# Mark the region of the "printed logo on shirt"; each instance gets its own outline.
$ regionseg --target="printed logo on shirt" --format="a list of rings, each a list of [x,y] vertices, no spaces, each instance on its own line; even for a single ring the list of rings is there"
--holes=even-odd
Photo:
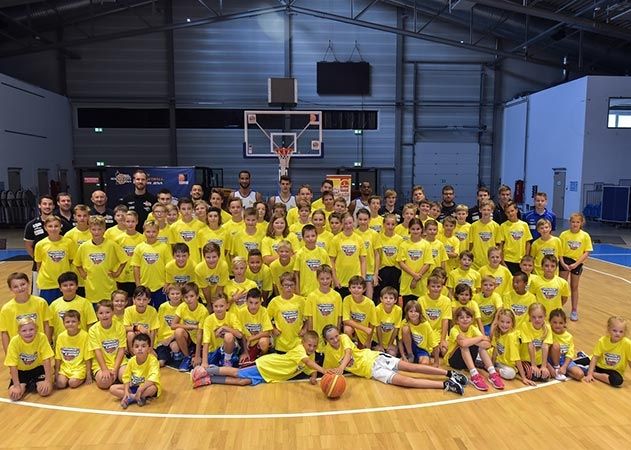
[[[555,249],[553,248],[542,248],[541,251],[543,255],[554,255],[555,253]]]
[[[561,355],[566,355],[569,350],[569,345],[567,344],[560,344],[560,351]]]
[[[173,321],[176,316],[174,315],[165,315],[164,318],[165,323],[170,327],[172,325]]]
[[[498,342],[497,344],[496,342],[496,348],[499,355],[503,355],[505,352],[505,346],[502,344]]]
[[[467,239],[468,235],[468,233],[464,232],[454,232],[455,236],[461,241],[463,241]]]
[[[542,287],[541,290],[542,294],[545,298],[549,300],[552,299],[557,296],[558,292],[558,288],[548,287]]]
[[[540,339],[533,339],[532,343],[534,347],[536,350],[540,350],[542,347],[543,341]]]
[[[383,246],[382,249],[383,253],[388,257],[392,257],[396,255],[397,251],[397,247],[393,246]]]
[[[145,382],[145,378],[132,373],[130,380],[130,385],[133,386],[138,386]]]
[[[60,352],[65,362],[66,361],[71,361],[78,357],[80,354],[80,350],[79,348],[71,347],[61,347]]]
[[[118,339],[107,339],[103,341],[102,342],[102,347],[106,353],[111,353],[109,354],[116,352],[119,346],[119,342]]]
[[[444,246],[447,253],[453,253],[454,251],[454,247],[452,245],[448,244],[444,245]]]
[[[501,285],[503,282],[503,277],[499,276],[498,276],[494,278],[496,279],[495,280],[496,286],[497,286]]]
[[[322,316],[328,316],[332,313],[334,309],[334,305],[330,303],[322,303],[317,305],[317,308]]]
[[[465,278],[458,280],[457,284],[465,284],[472,288],[473,285],[473,280]]]
[[[220,247],[220,249],[223,245],[223,240],[221,239],[213,238],[208,240],[207,243],[214,243]]]
[[[485,305],[481,305],[479,306],[480,312],[486,316],[491,316],[495,313],[496,309],[495,305],[489,304]]]
[[[167,244],[168,242],[168,238],[165,236],[158,236],[156,241]]]
[[[520,240],[523,236],[523,231],[520,231],[516,230],[510,232],[511,237],[515,240]]]
[[[248,251],[259,249],[259,244],[256,242],[244,242],[243,244],[247,251],[250,252]]]
[[[321,261],[318,259],[307,259],[305,262],[307,266],[310,270],[315,272],[321,265]]]
[[[357,250],[357,246],[353,244],[345,244],[341,246],[342,252],[347,256],[351,256],[355,254]]]
[[[188,283],[190,280],[190,276],[186,275],[175,275],[174,277],[174,281],[177,283]]]
[[[135,249],[135,245],[126,245],[128,246],[123,246],[123,250],[124,250],[127,256],[133,256],[133,253]]]
[[[435,308],[427,308],[425,311],[428,318],[428,319],[433,321],[438,320],[441,316],[441,309]]]
[[[47,253],[49,257],[53,262],[58,263],[62,261],[65,257],[67,253],[63,250],[52,250],[47,252]]]
[[[179,233],[181,237],[185,242],[189,242],[194,239],[196,234],[195,231],[189,230],[184,230]]]
[[[144,253],[143,256],[143,258],[147,264],[151,264],[149,265],[156,263],[159,259],[159,254],[157,253]]]
[[[482,231],[478,233],[480,239],[484,242],[485,242],[489,241],[492,237],[492,233],[488,231]]]
[[[351,315],[351,319],[357,322],[362,322],[366,320],[366,314],[359,312],[351,312],[350,317]]]
[[[33,353],[35,354],[31,354],[23,353],[23,352],[19,354],[19,357],[23,364],[28,366],[32,364],[37,360],[38,356],[38,352]]]
[[[299,316],[299,311],[295,310],[287,310],[281,312],[281,315],[286,322],[286,323],[291,324],[295,323],[297,320]]]
[[[321,248],[325,248],[326,246],[325,242],[321,241],[317,241],[316,244],[317,246]]]
[[[413,333],[412,333],[411,337],[416,346],[419,347],[421,346],[424,340],[424,336]]]
[[[390,332],[394,330],[394,323],[388,322],[382,322],[380,326],[383,332]]]
[[[184,321],[183,321],[185,325],[191,325],[195,326],[199,325],[199,322],[195,320],[188,319],[184,319]]]
[[[37,319],[38,317],[37,313],[25,313],[16,316],[16,322],[18,322],[22,320],[23,319],[31,319],[37,323]]]
[[[434,259],[438,257],[438,253],[439,253],[438,249],[433,248],[432,251],[432,256]]]
[[[244,326],[252,336],[253,335],[260,333],[262,330],[262,324],[258,323],[248,323],[244,324]]]
[[[413,249],[409,249],[407,252],[409,259],[413,261],[417,261],[418,260],[422,257],[423,253],[421,250]]]
[[[216,285],[219,281],[219,276],[217,275],[211,275],[207,277],[206,278],[206,279],[209,284]]]
[[[580,248],[581,244],[581,242],[579,241],[571,240],[569,241],[568,242],[568,247],[572,250],[576,250]]]
[[[516,316],[520,316],[526,313],[527,309],[528,308],[524,305],[520,304],[514,304],[510,306],[513,312]]]
[[[605,352],[603,356],[605,362],[607,366],[613,367],[619,364],[621,360],[621,356],[617,354],[608,352]]]
[[[98,265],[104,262],[106,257],[105,253],[103,252],[98,252],[94,253],[90,253],[88,256],[91,261],[94,265]]]

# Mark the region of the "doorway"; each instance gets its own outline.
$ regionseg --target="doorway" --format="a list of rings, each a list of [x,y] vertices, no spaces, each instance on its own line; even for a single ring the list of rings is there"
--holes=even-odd
[[[564,207],[566,184],[566,168],[553,168],[554,173],[553,186],[553,200],[552,211],[556,216],[558,220],[564,219]]]

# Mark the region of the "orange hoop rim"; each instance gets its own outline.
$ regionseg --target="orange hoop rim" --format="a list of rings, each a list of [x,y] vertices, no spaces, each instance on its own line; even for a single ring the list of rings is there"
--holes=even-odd
[[[291,155],[294,151],[294,147],[278,147],[274,149],[274,152],[280,157],[287,157]]]

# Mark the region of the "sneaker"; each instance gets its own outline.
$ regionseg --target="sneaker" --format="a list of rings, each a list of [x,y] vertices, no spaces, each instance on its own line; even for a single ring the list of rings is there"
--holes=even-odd
[[[211,376],[207,375],[196,379],[197,380],[193,380],[192,385],[193,389],[196,389],[205,386],[211,385],[212,383]]]
[[[555,380],[560,381],[566,381],[567,379],[566,375],[562,374],[557,371],[556,370],[554,376]]]
[[[582,351],[578,351],[576,354],[576,359],[585,358],[589,358],[589,355]]]
[[[184,355],[183,353],[178,351],[179,352],[173,352],[172,355],[172,359],[175,361],[180,362],[184,359]]]
[[[136,402],[139,407],[141,407],[145,405],[147,401],[146,398],[142,397],[140,397],[137,402]]]
[[[193,382],[197,379],[208,375],[208,374],[205,369],[201,366],[196,366],[191,370],[189,374],[192,382]]]
[[[488,379],[491,384],[494,388],[499,390],[503,390],[505,386],[500,376],[497,372],[494,373],[489,375]]]
[[[571,311],[570,318],[571,321],[578,321],[578,312],[576,311]]]
[[[479,373],[470,377],[470,383],[477,389],[481,391],[488,391],[488,386],[481,375]]]
[[[459,383],[452,378],[450,378],[444,382],[444,390],[447,391],[456,393],[460,395],[464,395],[464,387]]]
[[[480,355],[478,355],[475,360],[474,363],[475,367],[481,369],[485,369],[484,364],[484,363],[482,360]]]
[[[191,370],[192,360],[191,356],[187,356],[182,359],[182,361],[177,369],[181,372],[187,372]]]
[[[129,396],[122,399],[120,404],[123,409],[127,409],[127,407],[131,404],[136,403],[136,401],[133,396]]]
[[[464,374],[454,371],[452,371],[450,378],[450,379],[455,381],[459,384],[463,386],[466,386],[469,380],[468,379]]]

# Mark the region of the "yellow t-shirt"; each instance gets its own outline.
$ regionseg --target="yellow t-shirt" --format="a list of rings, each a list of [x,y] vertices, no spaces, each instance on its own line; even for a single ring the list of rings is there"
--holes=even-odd
[[[234,313],[226,310],[224,318],[220,319],[214,313],[207,316],[202,325],[203,335],[203,344],[208,344],[208,351],[213,352],[222,346],[224,342],[223,334],[219,337],[215,335],[215,330],[223,326],[229,327],[237,331],[242,332],[242,326],[238,319],[236,311]]]
[[[458,254],[465,250],[468,250],[471,225],[470,223],[466,223],[462,224],[457,224],[454,230],[454,234],[460,242]]]
[[[162,392],[160,374],[160,366],[156,357],[152,354],[148,354],[144,363],[139,364],[136,356],[132,357],[127,364],[124,372],[122,381],[125,383],[129,383],[129,386],[139,386],[148,381],[153,382],[157,388],[157,392],[156,396],[159,397]]]
[[[535,349],[535,361],[537,365],[542,365],[542,349],[543,345],[551,345],[553,342],[553,334],[549,326],[546,322],[542,328],[538,330],[533,327],[531,322],[525,321],[519,326],[518,330],[521,342],[520,351],[521,360],[529,362],[531,361],[528,348],[528,344],[532,342]]]
[[[314,361],[314,355],[308,355],[303,345],[300,344],[295,347],[284,354],[268,354],[261,357],[256,360],[256,366],[260,374],[266,382],[270,383],[286,381],[303,372],[308,375],[313,372],[303,361],[308,358]]]
[[[146,310],[142,313],[138,312],[135,305],[133,305],[126,308],[123,319],[123,326],[128,327],[138,325],[146,328],[150,331],[158,330],[160,326],[157,310],[152,305],[147,305]]]
[[[349,279],[356,275],[361,275],[361,268],[360,257],[366,257],[367,253],[364,241],[360,236],[355,233],[348,236],[341,232],[333,238],[329,251],[329,256],[335,259],[335,271],[339,282],[341,286],[348,286]]]
[[[448,288],[455,289],[456,286],[461,283],[467,284],[472,289],[474,293],[480,290],[481,286],[481,277],[479,272],[475,269],[471,268],[466,271],[462,270],[461,268],[457,268],[450,272],[448,276],[447,285]]]
[[[165,244],[170,246],[173,243],[171,242],[172,234],[169,223],[168,225],[167,223],[163,228],[159,228],[158,234],[157,237],[157,241]]]
[[[364,243],[365,248],[366,252],[366,275],[374,275],[376,271],[375,270],[375,251],[379,238],[379,234],[373,229],[370,228],[365,231],[356,230],[355,233],[360,236]]]
[[[150,289],[152,292],[160,289],[164,286],[164,282],[166,278],[166,273],[165,266],[171,259],[171,252],[169,248],[166,244],[157,241],[153,244],[149,244],[145,242],[140,244],[135,249],[131,261],[131,267],[140,267],[140,284]]]
[[[593,357],[598,359],[597,360],[596,366],[605,369],[617,371],[622,377],[628,364],[631,359],[631,340],[626,337],[617,342],[611,342],[610,336],[607,335],[600,338],[597,343],[593,351]]]
[[[536,302],[535,296],[530,292],[520,295],[511,289],[509,293],[505,294],[503,298],[503,307],[506,308],[511,309],[515,315],[516,319],[516,329],[523,323],[528,321],[528,309],[531,304]]]
[[[488,265],[486,265],[480,268],[479,273],[481,279],[488,275],[494,277],[496,285],[494,292],[498,293],[501,297],[512,288],[512,275],[509,270],[506,266],[500,265],[495,269],[494,269]]]
[[[265,307],[261,306],[257,312],[253,314],[245,307],[238,310],[237,317],[242,328],[244,336],[247,338],[253,335],[268,331],[271,332],[273,328],[269,316],[268,311]]]
[[[575,354],[574,340],[572,334],[566,330],[563,333],[559,334],[552,332],[553,344],[559,344],[560,348],[560,353],[562,357],[569,358],[574,358]]]
[[[231,248],[230,252],[232,256],[241,256],[247,260],[248,254],[249,251],[255,249],[261,250],[262,241],[265,236],[265,233],[258,230],[252,235],[247,233],[245,229],[242,230],[233,235],[231,243]]]
[[[329,231],[325,229],[322,233],[318,234],[316,241],[316,246],[324,249],[327,253],[329,252],[334,235]]]
[[[95,323],[90,329],[88,333],[89,337],[89,350],[94,353],[92,368],[93,373],[97,373],[101,369],[96,358],[96,350],[100,350],[106,365],[107,369],[113,369],[115,364],[117,354],[119,350],[127,348],[126,333],[124,326],[120,322],[112,320],[112,324],[108,329],[104,328],[100,322]]]
[[[184,267],[182,268],[178,267],[175,260],[171,260],[165,264],[165,282],[169,284],[174,283],[182,284],[190,282],[195,282],[196,278],[195,271],[196,265],[194,261],[189,257]]]
[[[75,227],[74,227],[65,234],[64,236],[74,241],[77,249],[82,244],[87,241],[91,240],[92,237],[89,229],[87,229],[82,231]],[[79,287],[85,287],[85,280],[79,275],[76,265],[73,261],[73,267],[72,271],[78,275],[79,279]]]
[[[369,228],[373,230],[377,233],[382,233],[384,220],[383,216],[377,216],[375,217],[371,217],[369,221]]]
[[[131,261],[135,248],[146,241],[144,235],[140,233],[135,233],[133,236],[126,233],[120,236],[119,236],[116,242],[123,250],[126,256],[124,262],[128,263],[117,279],[118,282],[135,282]]]
[[[107,229],[104,234],[104,239],[109,240],[116,241],[119,237],[125,234],[126,234],[126,227],[120,228],[117,225],[115,226]],[[91,240],[91,234],[90,237],[88,240]]]
[[[326,294],[318,289],[309,294],[306,299],[304,313],[305,317],[312,318],[312,324],[313,330],[317,332],[320,337],[317,351],[321,352],[324,346],[325,342],[321,335],[324,327],[330,324],[338,327],[340,318],[342,317],[342,300],[340,294],[332,289]]]
[[[438,332],[432,328],[432,326],[429,321],[419,322],[419,324],[413,324],[404,319],[401,324],[401,328],[399,332],[399,339],[402,339],[402,330],[404,326],[409,327],[413,344],[418,348],[426,351],[431,354],[434,349],[440,342],[440,336]]]
[[[89,340],[88,333],[81,329],[75,336],[70,336],[66,331],[62,332],[56,339],[55,348],[55,359],[61,361],[59,372],[68,378],[83,379],[86,377],[86,361],[90,360],[94,357],[89,347]]]
[[[269,272],[270,280],[275,288],[276,292],[281,292],[280,276],[284,273],[294,273],[295,257],[292,256],[287,264],[283,265],[279,258],[272,262],[269,267]],[[271,289],[267,288],[268,286],[266,278],[263,281],[263,291],[271,291]],[[247,276],[251,279],[255,278],[249,275],[249,270]],[[263,272],[261,270],[259,273]]]
[[[540,276],[543,276],[542,262],[544,255],[554,255],[558,259],[562,256],[562,244],[560,239],[552,235],[546,242],[539,238],[533,241],[531,248],[530,253],[534,258],[534,273]],[[558,276],[558,269],[557,274]]]
[[[452,310],[452,318],[456,309],[462,306],[466,307],[472,310],[474,314],[474,319],[481,319],[481,314],[478,303],[476,302],[472,299],[464,305],[462,305],[459,301],[455,300],[452,300],[451,304]]]
[[[465,331],[462,330],[459,325],[454,325],[451,329],[448,336],[448,349],[445,356],[445,360],[447,360],[454,354],[455,350],[459,347],[457,341],[458,336],[462,334],[466,338],[472,338],[484,335],[475,325],[470,325],[468,329]]]
[[[231,219],[225,222],[222,221],[222,229],[225,229],[229,236],[230,240],[236,233],[245,229],[245,221],[243,220],[236,222]],[[230,251],[230,247],[226,249]]]
[[[521,220],[514,222],[506,221],[500,225],[500,236],[499,240],[504,243],[503,248],[504,260],[509,262],[518,263],[520,262],[522,257],[526,255],[526,244],[532,240],[532,235],[529,227],[527,223]]]
[[[280,296],[274,297],[270,302],[268,306],[268,314],[274,325],[282,334],[274,338],[274,346],[276,350],[286,352],[300,344],[300,338],[299,333],[303,326],[304,318],[305,298],[294,294],[291,299],[285,299]]]
[[[503,304],[502,300],[502,296],[497,293],[498,292],[494,292],[488,297],[484,297],[483,293],[474,294],[473,300],[477,305],[479,309],[481,320],[483,325],[490,325],[493,321],[496,313],[498,309],[502,308]]]
[[[372,300],[364,296],[359,304],[353,299],[352,295],[349,295],[343,299],[342,306],[342,321],[352,320],[364,326],[373,328],[378,325],[376,318],[375,306]],[[366,343],[367,338],[367,334],[360,330],[354,330],[361,343]]]
[[[57,289],[59,286],[57,279],[62,273],[74,270],[72,262],[74,260],[77,247],[74,241],[61,235],[60,241],[52,241],[47,237],[35,244],[34,251],[34,259],[36,263],[40,264],[37,280],[37,286],[41,289]]]
[[[263,264],[260,269],[259,272],[255,273],[252,272],[249,266],[246,270],[246,278],[256,283],[256,287],[263,292],[271,292],[273,285],[273,275],[271,270],[271,266],[269,267]],[[290,272],[293,270],[287,270]],[[277,262],[278,260],[273,261]]]
[[[290,225],[289,230],[290,234],[294,235],[297,239],[299,244],[298,248],[293,248],[294,252],[298,250],[299,247],[302,246],[302,231],[303,227],[307,224],[304,224],[300,222],[297,222]],[[307,223],[311,223],[310,221]]]
[[[183,302],[177,308],[175,314],[179,319],[179,323],[187,325],[193,325],[197,327],[196,329],[187,330],[193,343],[197,342],[197,337],[198,329],[201,328],[209,314],[207,308],[200,303],[197,304],[194,310],[191,310],[187,304]]]
[[[324,349],[324,357],[323,368],[334,368],[338,367],[344,357],[347,350],[351,351],[351,358],[345,370],[357,376],[368,379],[372,378],[372,369],[380,353],[369,349],[359,349],[346,334],[340,334],[340,345],[337,350],[327,344]]]
[[[4,365],[8,367],[15,367],[21,371],[31,370],[42,365],[45,359],[53,358],[54,354],[46,336],[42,333],[37,333],[32,341],[27,343],[19,335],[12,337],[9,343],[4,361]]]
[[[433,263],[428,272],[430,272],[436,267],[442,267],[442,264],[447,262],[449,258],[448,259],[444,244],[440,240],[436,239],[432,242],[429,242],[432,254]]]
[[[385,347],[388,343],[393,333],[397,333],[394,335],[398,337],[398,331],[401,327],[402,315],[402,309],[397,305],[393,305],[392,309],[389,313],[385,311],[382,303],[376,306],[375,311],[377,326],[381,331],[381,341],[379,342],[377,331],[373,335],[373,341]],[[392,341],[392,345],[396,343],[396,338]]]
[[[14,298],[5,304],[0,311],[0,330],[8,333],[9,338],[12,338],[18,334],[18,320],[25,318],[32,318],[37,326],[38,332],[44,332],[44,323],[46,322],[52,326],[52,313],[46,301],[40,297],[31,295],[26,302],[17,302]]]
[[[63,318],[67,310],[77,310],[80,314],[80,328],[87,332],[89,326],[96,322],[97,320],[94,309],[91,303],[81,296],[76,295],[72,300],[67,301],[62,297],[60,297],[51,303],[50,308],[52,316],[51,324],[54,329],[54,336],[56,337],[66,330],[63,324]]]
[[[200,262],[195,269],[197,283],[200,289],[204,289],[210,286],[211,294],[211,298],[214,294],[218,286],[225,287],[229,279],[229,273],[227,263],[223,260],[220,259],[214,268],[210,268],[205,261]],[[205,300],[210,301],[210,298]]]
[[[554,309],[563,308],[562,297],[570,297],[570,290],[568,282],[559,276],[555,276],[551,279],[548,279],[543,276],[539,276],[530,283],[529,290],[536,296],[536,301],[544,305],[548,314]]]
[[[174,331],[171,327],[173,320],[176,316],[176,312],[179,305],[174,306],[168,301],[162,304],[161,304],[158,310],[158,315],[159,327],[156,340],[156,344],[159,345],[163,342],[170,341],[174,335]]]
[[[446,269],[448,273],[452,270],[456,269],[459,265],[459,261],[457,256],[453,257],[449,257],[449,253],[453,253],[460,254],[460,241],[454,233],[451,237],[446,237],[443,233],[438,237],[443,244],[448,257],[446,265]]]
[[[451,302],[449,298],[441,294],[438,299],[431,299],[427,293],[419,298],[418,300],[422,307],[424,315],[429,322],[431,326],[436,332],[440,333],[442,329],[442,324],[444,320],[452,320],[452,315]]]
[[[401,223],[396,226],[394,232],[402,237],[403,241],[409,241],[410,239],[409,232],[409,228],[405,226],[405,225]]]
[[[223,227],[223,226],[216,230],[211,229],[206,226],[199,230],[197,237],[197,247],[201,250],[207,243],[216,243],[220,248],[220,258],[225,258],[226,253],[230,249],[231,239],[231,235],[227,229]],[[200,259],[204,256],[200,254]]]
[[[403,243],[403,239],[400,235],[396,234],[392,236],[387,236],[384,234],[380,234],[377,241],[376,248],[378,249],[380,256],[380,268],[389,267],[394,267],[399,268],[397,260],[398,255]]]
[[[229,279],[224,288],[224,293],[226,296],[230,305],[230,310],[236,313],[235,308],[243,306],[247,299],[247,293],[250,289],[257,288],[257,284],[253,281],[246,278],[243,282],[238,282],[234,279]]]
[[[284,237],[274,237],[264,236],[261,242],[261,252],[262,256],[278,256],[277,253],[278,246],[281,241],[285,240],[291,243],[292,248],[295,252],[297,250],[302,246],[293,232]]]
[[[295,257],[293,271],[299,272],[300,286],[298,286],[298,291],[302,294],[306,295],[313,291],[318,289],[319,285],[317,278],[316,272],[319,267],[324,264],[330,265],[330,258],[325,249],[317,246],[312,251],[305,247],[299,250]]]
[[[561,252],[562,256],[577,260],[586,252],[590,252],[593,251],[592,241],[589,234],[582,230],[577,233],[574,233],[570,230],[565,230],[559,236],[562,246]]]
[[[412,271],[417,272],[426,264],[430,267],[425,273],[422,279],[417,282],[416,286],[412,288],[411,284],[413,280],[412,276],[402,269],[400,284],[400,295],[414,295],[421,296],[427,291],[426,280],[429,275],[433,261],[431,248],[428,242],[423,239],[417,242],[407,241],[403,243],[397,257],[397,261],[405,263]]]
[[[96,303],[102,299],[109,299],[112,291],[116,290],[116,280],[109,275],[109,272],[118,270],[119,266],[127,261],[127,257],[122,247],[110,240],[105,239],[101,244],[95,245],[92,240],[85,242],[79,246],[75,260],[75,265],[84,269],[87,273],[87,277],[85,282],[86,298],[93,303]]]
[[[198,220],[194,219],[187,223],[180,219],[177,220],[177,221],[170,225],[170,232],[171,234],[170,243],[185,243],[189,246],[190,257],[195,262],[200,262],[202,258],[200,251],[200,245],[202,241],[198,239],[198,235],[203,228],[208,228],[204,223]]]
[[[494,336],[492,340],[492,345],[496,352],[496,362],[514,368],[516,367],[516,361],[521,361],[519,346],[519,335],[517,331],[513,330],[497,337]]]
[[[469,233],[469,242],[474,258],[472,268],[477,269],[488,264],[488,249],[494,247],[500,242],[500,226],[493,220],[485,224],[478,220],[472,224]]]

